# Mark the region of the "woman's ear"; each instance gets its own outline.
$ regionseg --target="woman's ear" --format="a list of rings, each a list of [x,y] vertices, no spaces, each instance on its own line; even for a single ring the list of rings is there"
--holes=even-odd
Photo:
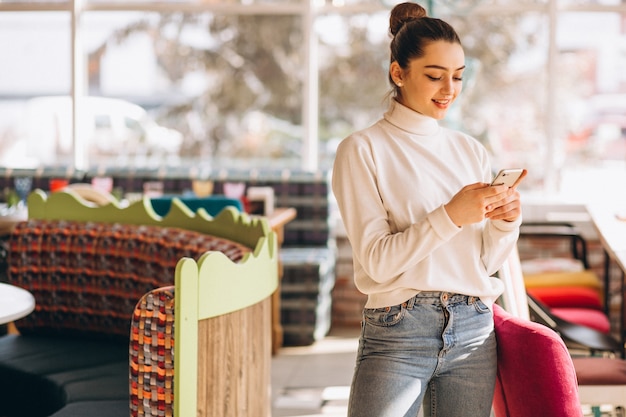
[[[390,65],[389,71],[390,75],[391,78],[396,86],[401,87],[403,86],[403,73],[402,69],[398,63],[396,62],[398,61],[393,61]]]

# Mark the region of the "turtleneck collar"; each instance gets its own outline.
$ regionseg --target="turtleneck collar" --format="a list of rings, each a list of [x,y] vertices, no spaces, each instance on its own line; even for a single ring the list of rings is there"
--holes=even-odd
[[[412,134],[423,135],[432,135],[438,132],[439,125],[436,119],[423,115],[401,104],[395,99],[391,99],[390,105],[387,111],[384,115],[384,119],[390,123]]]

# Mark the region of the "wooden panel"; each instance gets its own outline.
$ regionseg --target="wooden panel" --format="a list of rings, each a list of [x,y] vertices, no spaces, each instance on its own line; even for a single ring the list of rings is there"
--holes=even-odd
[[[200,321],[198,338],[198,416],[231,417],[269,416],[271,412],[270,396],[271,382],[270,376],[271,364],[271,325],[271,298],[270,297],[242,310]]]

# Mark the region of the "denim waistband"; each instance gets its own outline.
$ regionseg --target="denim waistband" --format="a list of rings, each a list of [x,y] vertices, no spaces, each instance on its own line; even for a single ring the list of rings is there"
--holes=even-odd
[[[452,304],[464,303],[470,305],[478,301],[478,297],[455,293],[440,291],[422,291],[402,304],[407,308],[411,308],[416,304],[440,304],[445,306]]]

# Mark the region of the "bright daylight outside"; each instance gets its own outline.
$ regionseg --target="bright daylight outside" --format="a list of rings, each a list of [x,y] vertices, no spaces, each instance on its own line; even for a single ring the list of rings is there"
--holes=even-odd
[[[76,38],[72,38],[72,21],[69,11],[37,10],[37,2],[22,10],[0,10],[0,52],[4,58],[0,71],[0,167],[36,169],[43,166],[73,166],[79,169],[109,166],[124,167],[236,166],[247,167],[303,167],[326,170],[332,165],[334,147],[348,133],[376,121],[385,107],[389,36],[385,30],[391,3],[365,2],[314,2],[310,18],[300,9],[256,2],[254,13],[235,3],[219,11],[194,3],[193,12],[183,10],[184,3],[169,3],[165,11],[152,10],[148,1],[133,11],[113,3],[99,11],[96,2],[79,15]],[[576,202],[602,194],[606,198],[606,189],[621,190],[626,184],[626,118],[624,9],[620,1],[559,1],[554,9],[549,1],[448,0],[423,2],[434,15],[446,18],[458,29],[465,47],[468,67],[463,93],[445,123],[459,127],[481,140],[493,152],[494,168],[522,166],[530,170],[523,189]],[[76,46],[76,60],[72,60],[72,41]],[[76,105],[71,104],[74,89],[78,94]],[[614,192],[612,198],[622,199],[622,193]]]

